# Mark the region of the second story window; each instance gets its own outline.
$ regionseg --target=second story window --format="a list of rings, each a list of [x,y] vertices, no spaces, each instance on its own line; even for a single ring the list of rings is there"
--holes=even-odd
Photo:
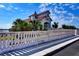
[[[35,20],[35,16],[31,16],[31,20]]]

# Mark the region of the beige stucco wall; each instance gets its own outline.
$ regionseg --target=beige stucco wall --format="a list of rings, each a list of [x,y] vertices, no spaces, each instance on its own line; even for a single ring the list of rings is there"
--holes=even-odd
[[[50,24],[51,24],[51,22],[50,20],[45,20],[48,18],[45,18],[41,20],[42,26],[43,24],[43,30],[44,28],[44,23],[47,22]],[[51,30],[51,25],[50,26],[49,30],[50,28]]]

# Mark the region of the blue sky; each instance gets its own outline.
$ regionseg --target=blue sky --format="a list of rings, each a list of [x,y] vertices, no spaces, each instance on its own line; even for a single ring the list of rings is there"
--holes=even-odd
[[[38,13],[42,12],[46,10],[49,10],[51,12],[50,16],[52,19],[53,20],[52,23],[55,21],[55,22],[59,22],[59,26],[60,28],[62,24],[65,24],[74,25],[79,28],[79,4],[77,3],[1,3],[0,6],[0,28],[10,28],[12,26],[12,22],[14,21],[18,18],[24,19],[28,18],[28,16],[32,14],[36,11]]]

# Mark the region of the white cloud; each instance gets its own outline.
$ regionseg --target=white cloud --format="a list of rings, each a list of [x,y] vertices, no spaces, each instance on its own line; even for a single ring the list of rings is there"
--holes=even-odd
[[[0,28],[3,29],[7,29],[11,28],[12,24],[10,23],[6,23],[8,24],[0,24]]]
[[[73,16],[75,16],[71,13],[69,13],[66,9],[65,11],[63,7],[62,6],[62,10],[58,10],[60,9],[57,5],[55,6],[54,7],[50,12],[51,12],[51,17],[53,21],[52,23],[55,22],[59,22],[59,28],[62,27],[62,24],[72,24],[72,23],[74,20]],[[67,15],[69,16],[64,16]],[[60,15],[57,15],[58,14]]]
[[[41,8],[42,12],[44,7],[44,11],[45,10],[49,9],[51,13],[50,17],[51,17],[53,21],[52,22],[53,25],[53,22],[59,22],[59,26],[60,28],[62,24],[71,24],[72,20],[66,20],[64,14],[68,14],[67,13],[66,9],[65,11],[63,7],[59,8],[56,4],[52,4],[55,5],[51,10],[51,8],[47,8],[48,5],[43,5],[45,4],[41,5],[42,10]],[[59,15],[60,16],[57,15],[58,13]],[[72,18],[67,18],[70,19]],[[60,9],[62,10],[59,10]],[[69,14],[70,16],[70,13]]]
[[[10,6],[9,6],[5,9],[9,11],[14,11],[20,9],[18,7]]]
[[[53,21],[52,23],[55,22],[59,22],[59,26],[60,28],[62,24],[68,24],[72,25],[72,21],[73,23],[75,19],[78,20],[79,18],[79,17],[77,17],[73,14],[68,11],[61,6],[59,7],[57,4],[55,7],[54,5],[54,7],[51,11],[51,17]],[[70,6],[70,8],[74,9],[75,6],[73,5],[68,4],[65,6]],[[60,8],[61,7],[61,10],[59,10]],[[59,15],[58,16],[58,14],[59,14]]]
[[[41,8],[40,7],[40,12],[46,11],[48,9],[45,7]]]
[[[58,22],[59,24],[59,28],[63,27],[62,26],[62,24],[72,24],[73,21],[70,16],[69,18],[68,16],[68,20],[66,20],[65,16],[60,16],[56,17],[58,16],[54,16],[52,17],[53,21],[54,22]],[[71,19],[71,20],[70,21],[70,19]]]
[[[20,9],[18,7],[11,5],[13,4],[8,4],[6,5],[0,4],[0,8],[4,8],[2,9],[9,11],[14,11]]]
[[[57,4],[58,3],[52,3],[53,6]]]
[[[20,11],[22,12],[25,11],[21,9]]]
[[[65,3],[64,6],[68,6],[72,4],[69,3]]]
[[[67,13],[69,17],[70,16],[74,16],[75,15],[71,13]]]
[[[75,10],[75,5],[70,5],[70,8],[73,10]]]
[[[5,8],[5,6],[1,4],[0,3],[0,8]]]
[[[13,8],[16,10],[18,10],[18,7]]]
[[[46,10],[49,10],[48,7],[51,3],[42,3],[41,5],[40,3],[39,10],[41,12],[42,12]]]
[[[49,3],[43,3],[38,7],[40,8],[45,7],[51,4]]]
[[[79,10],[79,6],[78,6],[75,8]]]
[[[8,8],[11,10],[18,10],[19,8],[14,6],[10,4],[9,6],[8,4]]]
[[[10,11],[14,10],[10,7],[8,7],[4,10]]]

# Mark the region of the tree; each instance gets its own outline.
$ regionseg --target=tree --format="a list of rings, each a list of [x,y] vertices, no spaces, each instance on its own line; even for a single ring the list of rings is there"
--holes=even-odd
[[[55,23],[51,26],[54,28],[58,28],[58,22],[53,22]]]
[[[9,30],[12,31],[31,31],[32,29],[32,24],[29,23],[21,20],[22,19],[15,19],[17,20],[13,22],[13,25],[11,29]],[[30,26],[29,27],[29,25],[30,25]]]
[[[17,20],[13,22],[13,25],[11,29],[10,27],[10,31],[27,31],[38,30],[42,30],[42,25],[40,21],[36,20],[34,20],[30,22],[26,22],[20,19],[15,19]]]
[[[76,29],[76,27],[72,25],[67,25],[63,24],[62,27],[64,29]]]
[[[13,22],[13,25],[11,29],[9,30],[14,31],[20,31],[22,29],[20,29],[22,21],[21,19],[15,19],[17,20]]]
[[[42,30],[42,25],[40,21],[38,20],[34,20],[31,22],[33,26],[33,30]]]

